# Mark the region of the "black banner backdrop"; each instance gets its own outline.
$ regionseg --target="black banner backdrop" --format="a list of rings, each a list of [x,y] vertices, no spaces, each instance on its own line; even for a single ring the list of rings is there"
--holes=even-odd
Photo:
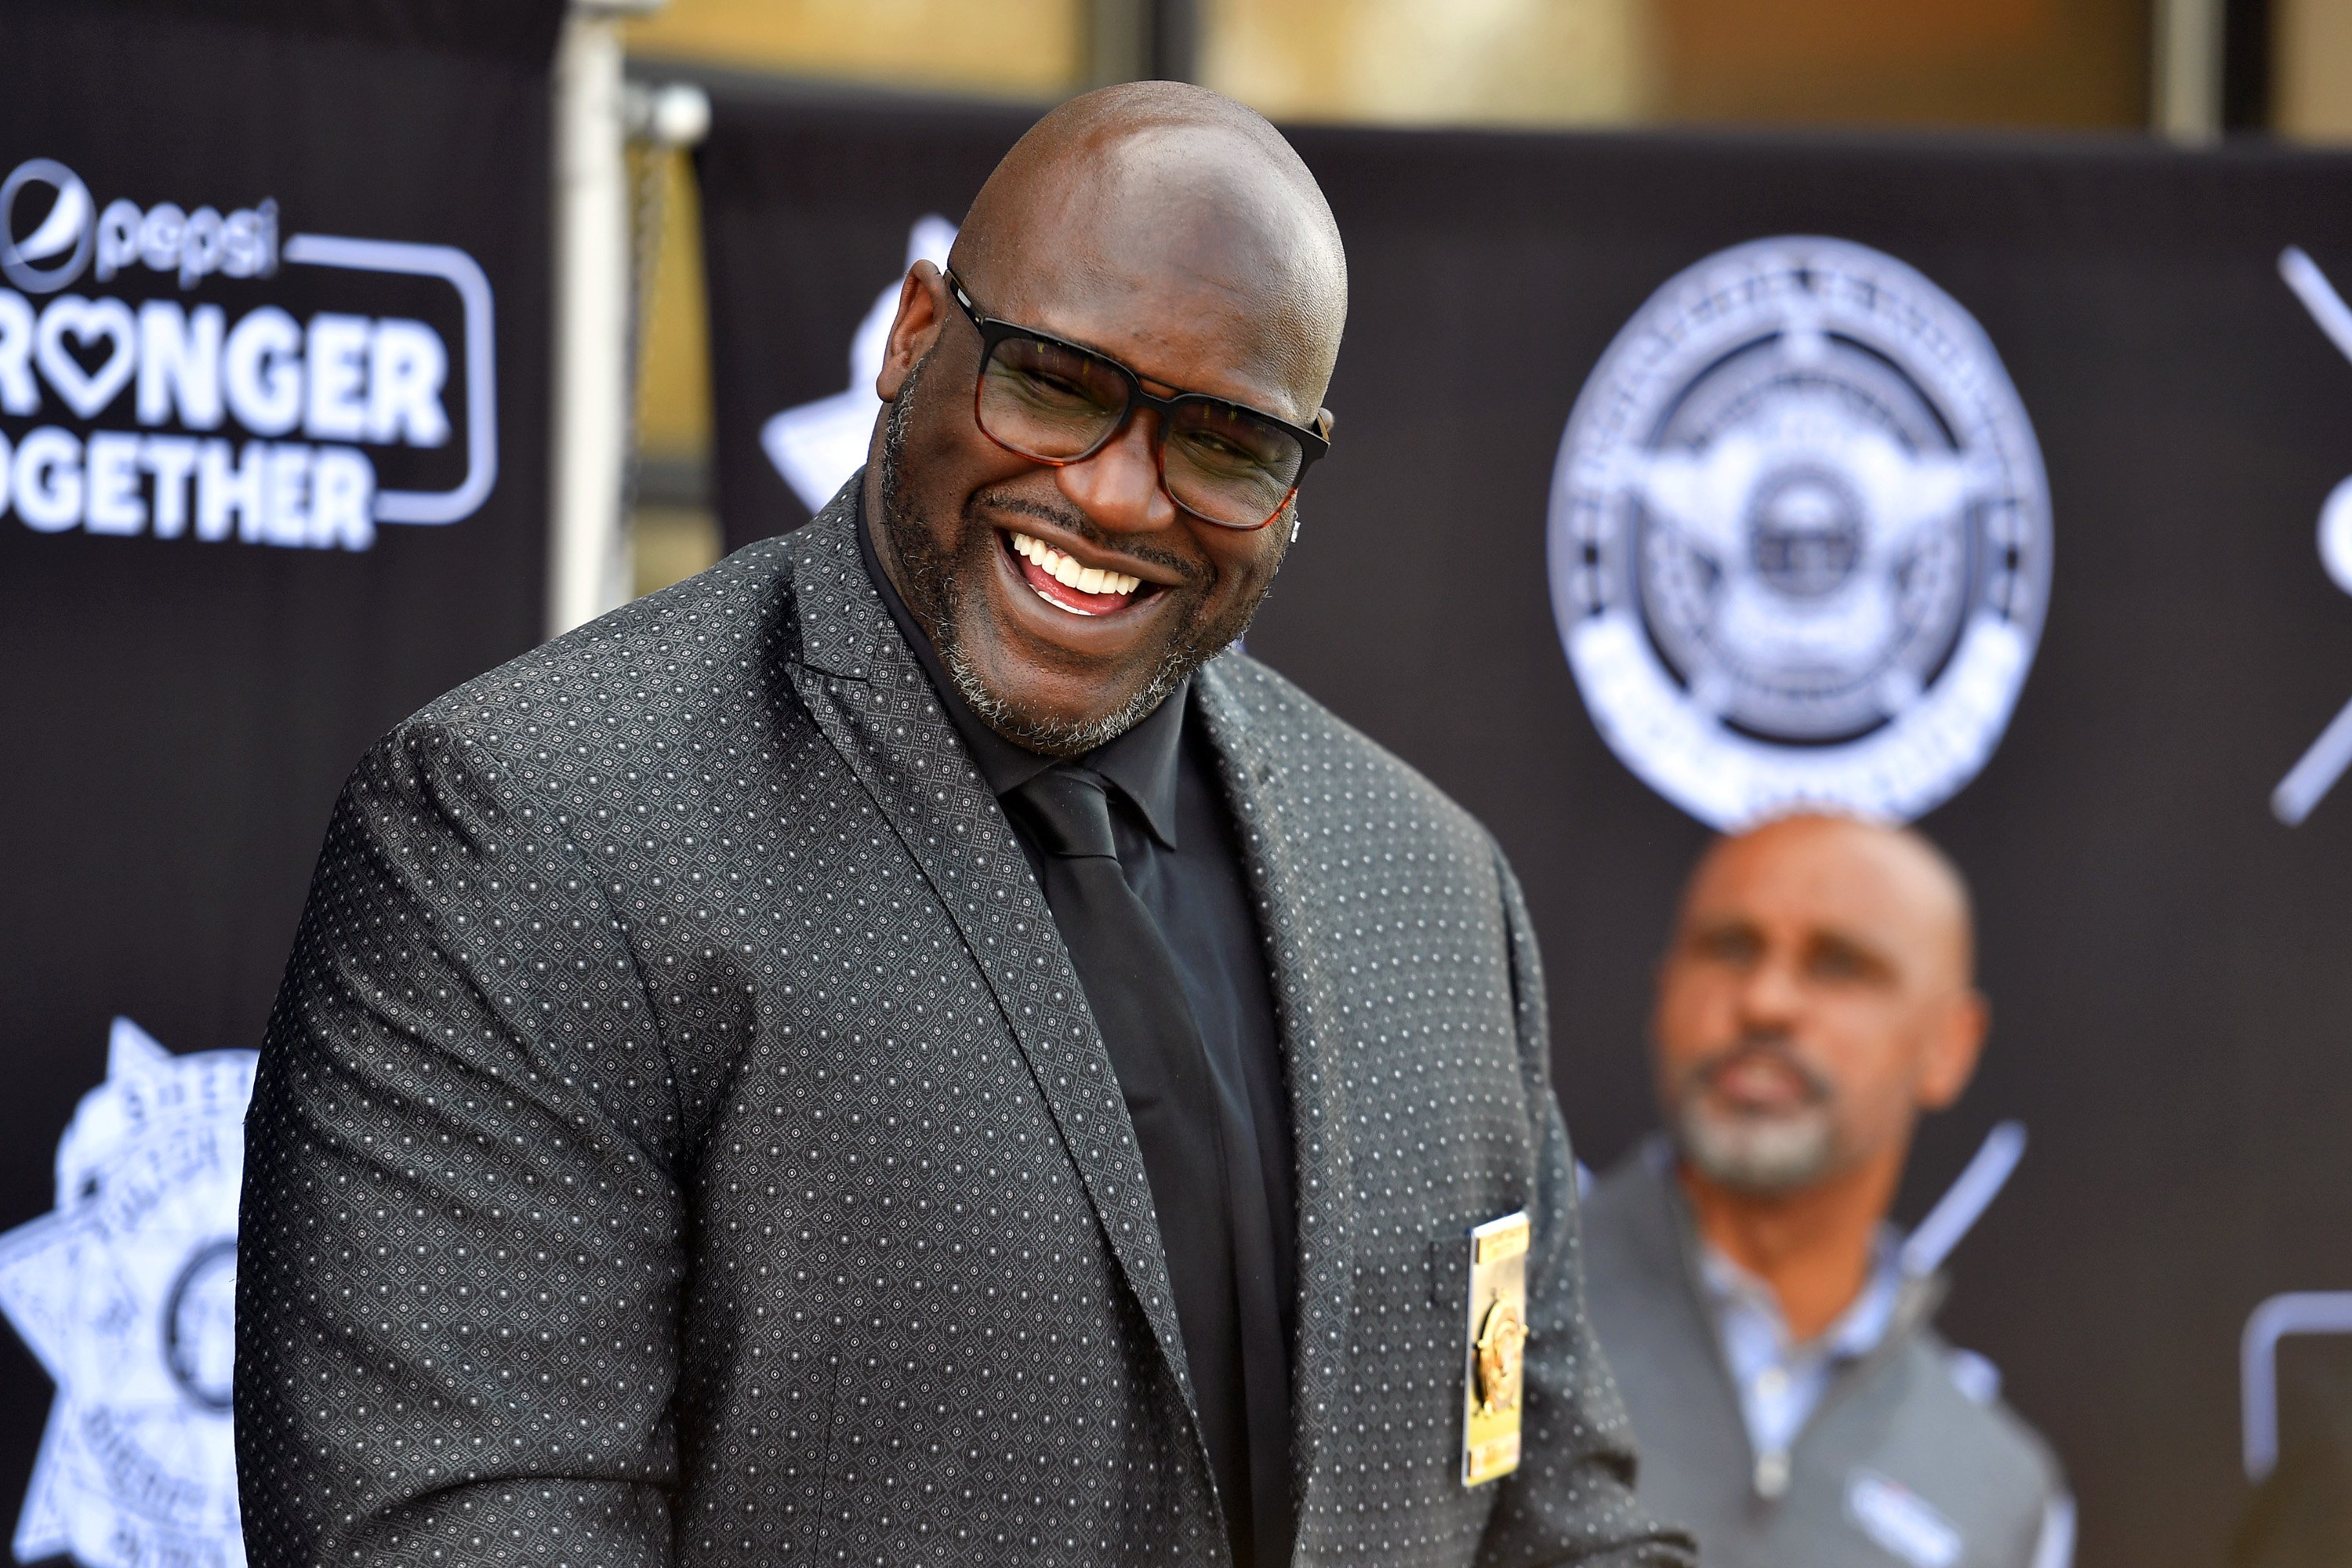
[[[1727,248],[1774,237],[1833,237],[1880,256],[1811,244],[1780,275],[1843,273],[1847,306],[1896,318],[1894,357],[1830,323],[1843,388],[1896,423],[1919,424],[1937,355],[1954,362],[1943,413],[2001,404],[1964,324],[1972,316],[2008,371],[2047,467],[2047,532],[2015,431],[1929,428],[1927,441],[2007,447],[1986,492],[1966,580],[2000,580],[2012,645],[2031,653],[2042,582],[2048,610],[2032,669],[1978,671],[1976,750],[2000,743],[1979,775],[1963,742],[1888,787],[1911,798],[1975,881],[1996,1031],[1964,1105],[1927,1127],[1899,1213],[1916,1221],[1998,1118],[2022,1119],[2032,1141],[2012,1184],[1957,1253],[1947,1331],[2003,1369],[2008,1395],[2061,1449],[2077,1490],[2087,1566],[2217,1562],[2244,1500],[2237,1354],[2249,1313],[2277,1292],[2352,1287],[2352,786],[2284,826],[2271,793],[2352,694],[2352,608],[2314,546],[2320,508],[2352,466],[2352,368],[2282,274],[2287,247],[2352,285],[2352,161],[2266,149],[2184,154],[2134,142],[1549,136],[1316,130],[1294,136],[1332,199],[1350,252],[1353,310],[1334,389],[1341,437],[1305,498],[1306,529],[1250,647],[1431,774],[1497,831],[1528,888],[1549,966],[1560,1093],[1585,1159],[1605,1164],[1653,1123],[1643,1045],[1650,972],[1680,879],[1708,830],[1645,784],[1601,735],[1564,652],[1548,576],[1548,531],[1563,529],[1562,595],[1591,595],[1573,552],[1596,513],[1549,515],[1564,427],[1612,339],[1671,279]],[[719,492],[730,544],[794,527],[860,452],[874,404],[845,378],[852,333],[914,254],[927,251],[1030,116],[1007,109],[778,99],[724,93],[700,163],[715,344]],[[1798,494],[1781,552],[1755,569],[1796,594],[1806,571],[1851,566],[1853,539],[1809,523]],[[1747,273],[1660,306],[1675,332],[1766,296],[1770,256]],[[1674,578],[1644,559],[1654,647],[1672,633]],[[1674,773],[1622,711],[1611,728],[1647,776]],[[1596,422],[1639,396],[1630,373],[1594,395]],[[1866,447],[1845,415],[1796,409],[1781,432],[1824,419]],[[1919,667],[1931,697],[1964,658]],[[1651,468],[1650,497],[1672,512],[1673,485]]]
[[[434,695],[537,640],[544,586],[550,62],[562,6],[324,0],[274,5],[16,0],[0,10],[0,733],[8,737],[0,790],[0,1037],[9,1056],[0,1208],[0,1307],[29,1351],[0,1349],[0,1520],[20,1561],[73,1556],[89,1564],[240,1562],[228,1438],[229,1310],[242,1102],[331,805],[352,762],[375,736]]]

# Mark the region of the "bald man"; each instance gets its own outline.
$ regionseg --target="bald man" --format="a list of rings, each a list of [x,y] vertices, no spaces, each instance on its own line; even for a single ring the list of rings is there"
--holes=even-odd
[[[1918,832],[1822,816],[1792,816],[1714,844],[1692,875],[1658,977],[1651,1042],[1668,1139],[1643,1146],[1595,1184],[1587,1205],[1586,1266],[1593,1314],[1643,1444],[1645,1497],[1664,1513],[1693,1524],[1708,1568],[2063,1568],[2071,1552],[2072,1511],[2047,1447],[1996,1398],[1987,1363],[1956,1355],[1927,1327],[1943,1281],[1907,1271],[1887,1221],[1918,1117],[1956,1101],[1973,1072],[1988,1026],[1987,1004],[1974,986],[1970,901],[1958,869]]]
[[[461,688],[397,729],[362,762],[335,816],[267,1043],[248,1125],[235,1387],[247,1549],[254,1564],[1668,1564],[1688,1558],[1635,1507],[1626,1427],[1580,1304],[1572,1164],[1549,1079],[1542,984],[1520,895],[1492,839],[1457,806],[1236,647],[1296,533],[1298,493],[1334,431],[1322,404],[1346,313],[1345,262],[1330,211],[1292,149],[1258,116],[1202,89],[1150,83],[1081,97],[1043,119],[985,183],[945,268],[911,268],[889,334],[869,465],[814,521]]]

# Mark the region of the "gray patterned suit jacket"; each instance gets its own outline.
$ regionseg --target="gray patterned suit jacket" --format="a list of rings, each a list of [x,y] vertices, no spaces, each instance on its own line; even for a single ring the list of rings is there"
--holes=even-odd
[[[433,703],[370,751],[335,811],[265,1048],[248,1124],[238,1289],[236,1427],[247,1553],[256,1564],[1104,1564],[1218,1563],[1226,1555],[1165,1271],[1153,1204],[1109,1061],[1021,850],[862,568],[845,504],[492,672]],[[1682,1551],[1632,1503],[1628,1426],[1581,1310],[1570,1159],[1548,1077],[1544,997],[1521,898],[1491,838],[1429,784],[1260,665],[1234,652],[1199,677],[1265,938],[1296,1125],[1300,1256],[1294,1407],[1300,1563],[1675,1563]],[[1527,1205],[1535,1214],[1527,1467],[1511,1481],[1468,1492],[1457,1481],[1465,1226]]]

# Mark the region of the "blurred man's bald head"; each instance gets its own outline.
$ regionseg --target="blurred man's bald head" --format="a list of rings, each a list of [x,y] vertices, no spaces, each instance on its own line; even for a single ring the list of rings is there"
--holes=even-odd
[[[1727,889],[1770,879],[1824,911],[1840,910],[1936,973],[1941,983],[1964,988],[1973,982],[1974,940],[1971,898],[1963,875],[1941,849],[1916,829],[1831,815],[1802,814],[1781,817],[1716,841],[1695,868],[1685,892],[1684,914],[1711,902]]]
[[[1137,82],[1086,93],[1057,107],[1024,135],[986,182],[962,226],[950,263],[996,313],[1021,320],[1056,289],[1108,289],[1140,297],[1188,295],[1190,304],[1255,322],[1261,367],[1297,388],[1286,415],[1310,420],[1335,362],[1346,312],[1346,264],[1337,226],[1315,178],[1286,140],[1257,112],[1205,89],[1173,82]]]

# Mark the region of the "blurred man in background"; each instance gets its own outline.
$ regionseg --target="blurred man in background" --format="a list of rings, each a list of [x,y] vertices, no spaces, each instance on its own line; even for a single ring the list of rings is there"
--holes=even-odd
[[[1642,1446],[1644,1500],[1695,1530],[1708,1568],[1832,1568],[1907,1563],[1918,1568],[2053,1568],[2071,1556],[2072,1510],[2051,1452],[1927,1327],[1944,1284],[1906,1270],[1887,1222],[1918,1115],[1953,1104],[1970,1079],[1988,1025],[1987,1002],[1974,987],[1970,900],[1956,868],[1917,832],[1801,816],[1717,842],[1696,868],[1659,973],[1653,1035],[1657,1087],[1671,1138],[1643,1146],[1596,1184],[1589,1198],[1586,1258],[1592,1317],[1617,1373]]]

